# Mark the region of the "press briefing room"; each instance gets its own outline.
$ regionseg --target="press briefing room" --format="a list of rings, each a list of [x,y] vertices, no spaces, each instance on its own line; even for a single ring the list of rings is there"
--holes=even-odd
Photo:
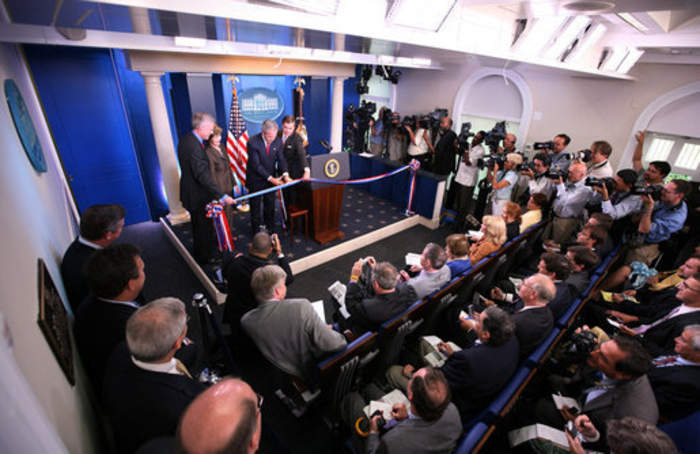
[[[647,454],[700,453],[700,128],[700,1],[679,0],[1,0],[0,9],[1,140],[5,162],[0,166],[3,264],[0,305],[0,451],[4,453],[70,454],[581,453]]]

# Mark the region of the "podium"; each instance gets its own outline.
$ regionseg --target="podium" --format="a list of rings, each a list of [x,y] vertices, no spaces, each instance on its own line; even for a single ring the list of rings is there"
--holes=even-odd
[[[340,229],[340,219],[344,189],[344,184],[332,184],[312,183],[300,185],[299,192],[300,205],[309,211],[311,219],[312,233],[314,240],[323,245],[336,239],[341,239],[346,236]],[[348,153],[342,152],[310,156],[311,177],[326,180],[345,180],[350,178],[350,165]]]

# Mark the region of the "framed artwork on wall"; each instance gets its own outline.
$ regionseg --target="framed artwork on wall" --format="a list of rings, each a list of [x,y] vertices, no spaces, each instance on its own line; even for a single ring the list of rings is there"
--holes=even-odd
[[[72,349],[70,339],[68,313],[44,262],[40,257],[38,265],[39,310],[37,322],[68,381],[71,385],[75,385],[75,380]]]

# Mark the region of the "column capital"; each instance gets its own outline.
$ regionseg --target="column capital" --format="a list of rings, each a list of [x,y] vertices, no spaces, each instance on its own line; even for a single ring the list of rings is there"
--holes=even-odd
[[[145,81],[156,79],[160,82],[160,77],[164,75],[164,72],[143,71],[140,72]]]

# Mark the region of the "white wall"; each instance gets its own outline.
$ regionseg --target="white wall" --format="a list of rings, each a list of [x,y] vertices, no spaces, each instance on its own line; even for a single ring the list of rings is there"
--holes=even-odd
[[[571,150],[588,148],[594,140],[608,140],[613,147],[612,164],[616,166],[628,141],[632,135],[634,122],[647,105],[666,92],[700,79],[700,65],[689,65],[637,64],[630,73],[638,80],[628,81],[573,76],[566,73],[522,66],[511,66],[507,68],[517,72],[525,79],[531,91],[533,100],[533,118],[525,142],[529,144],[535,141],[548,140],[558,133],[567,133],[572,137]],[[398,85],[398,108],[402,113],[427,112],[438,106],[451,108],[456,94],[462,83],[470,74],[483,67],[476,58],[471,58],[465,64],[447,67],[441,72],[421,70],[407,70]]]
[[[0,248],[3,252],[2,269],[0,273],[0,309],[8,323],[14,339],[14,354],[20,369],[49,419],[70,453],[91,453],[100,451],[96,436],[95,417],[92,413],[84,389],[84,379],[82,372],[78,373],[76,387],[70,386],[37,325],[38,301],[37,278],[37,258],[43,258],[61,294],[65,296],[60,278],[59,265],[62,254],[74,237],[75,222],[61,182],[61,171],[57,167],[51,138],[20,52],[14,45],[1,44],[0,49],[0,80],[14,79],[22,94],[36,128],[47,161],[48,173],[39,174],[34,171],[24,153],[3,95],[0,104],[0,148],[3,152],[3,161],[0,167],[0,212],[3,216],[0,238]]]

